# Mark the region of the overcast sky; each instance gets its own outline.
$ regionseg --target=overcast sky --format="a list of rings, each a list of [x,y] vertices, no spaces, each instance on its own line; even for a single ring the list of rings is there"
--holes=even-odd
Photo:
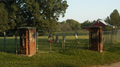
[[[87,20],[91,21],[96,20],[99,18],[99,19],[103,19],[104,20],[107,16],[111,16],[110,15],[113,11],[113,10],[117,9],[119,13],[120,11],[120,0],[67,0],[67,2],[69,6],[67,10],[64,18],[60,17],[59,19],[60,23],[62,21],[64,21],[68,19],[73,19],[79,22],[80,23],[82,23]]]

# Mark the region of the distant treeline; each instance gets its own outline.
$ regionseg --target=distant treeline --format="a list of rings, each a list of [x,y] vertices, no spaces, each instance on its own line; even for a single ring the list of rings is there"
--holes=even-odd
[[[72,19],[68,19],[65,21],[59,23],[58,26],[60,30],[73,30],[86,29],[86,27],[90,26],[98,20],[100,20],[100,18],[99,18],[96,20],[91,21],[87,20],[83,22],[79,22]],[[118,27],[117,29],[119,29],[120,27],[120,15],[117,9],[116,9],[109,15],[111,16],[109,16],[104,19],[101,20],[104,20],[105,22]],[[106,25],[104,29],[103,27],[103,30],[111,30],[114,28],[107,26]]]

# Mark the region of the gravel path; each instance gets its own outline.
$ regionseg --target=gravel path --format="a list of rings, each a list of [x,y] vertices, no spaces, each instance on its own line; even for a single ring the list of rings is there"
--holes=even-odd
[[[116,63],[108,64],[104,65],[92,66],[93,67],[120,67],[120,62],[118,62]]]

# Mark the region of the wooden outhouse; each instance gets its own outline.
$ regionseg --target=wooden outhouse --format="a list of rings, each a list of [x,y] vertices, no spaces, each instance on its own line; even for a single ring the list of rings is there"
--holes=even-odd
[[[30,55],[31,56],[35,54],[36,52],[36,28],[34,27],[19,27],[20,43],[20,53],[24,55]]]
[[[102,34],[102,27],[90,27],[89,30],[89,48],[90,50],[102,52],[103,48]]]

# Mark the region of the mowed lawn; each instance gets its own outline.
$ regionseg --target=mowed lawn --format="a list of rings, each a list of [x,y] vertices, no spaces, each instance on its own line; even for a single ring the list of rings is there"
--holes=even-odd
[[[120,61],[120,42],[111,44],[112,45],[106,46],[105,45],[104,51],[101,53],[89,50],[88,49],[89,40],[88,39],[88,35],[79,35],[78,38],[79,43],[78,45],[74,36],[66,36],[65,50],[63,53],[62,44],[62,36],[59,36],[59,39],[60,43],[57,43],[55,42],[51,44],[52,46],[52,51],[53,52],[49,53],[49,44],[50,44],[47,39],[47,36],[39,36],[38,44],[38,48],[37,52],[34,56],[30,57],[17,55],[15,53],[15,38],[13,37],[7,37],[7,42],[6,40],[7,46],[7,51],[8,52],[4,53],[4,40],[1,36],[0,41],[0,59],[0,67],[89,67],[93,65],[98,65],[109,64],[111,63]],[[18,45],[19,43],[19,37],[18,39]],[[19,48],[18,50],[20,50]]]

